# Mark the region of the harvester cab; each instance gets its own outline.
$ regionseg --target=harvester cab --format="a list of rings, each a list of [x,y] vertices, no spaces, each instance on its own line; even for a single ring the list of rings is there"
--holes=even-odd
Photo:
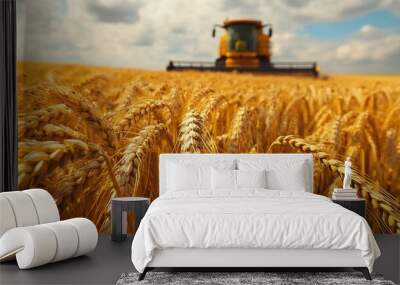
[[[271,24],[263,24],[262,21],[250,19],[236,19],[234,20],[226,19],[222,25],[217,24],[213,26],[212,37],[216,37],[216,29],[220,28],[224,30],[219,42],[219,57],[213,62],[185,61],[170,61],[167,70],[189,70],[212,71],[231,71],[257,73],[292,75],[292,74],[318,76],[319,72],[318,65],[314,62],[299,62],[295,63],[285,62],[271,62],[271,39],[273,31]],[[268,31],[265,34],[264,30]]]
[[[229,20],[225,20],[223,25],[215,25],[213,29],[212,36],[215,37],[216,32],[216,28],[223,28],[224,32],[220,39],[219,57],[216,61],[216,65],[223,67],[258,67],[262,65],[266,65],[270,63],[270,39],[272,35],[272,27],[269,23],[263,25],[261,21],[245,19],[235,20]],[[263,28],[268,28],[268,34],[264,34]]]

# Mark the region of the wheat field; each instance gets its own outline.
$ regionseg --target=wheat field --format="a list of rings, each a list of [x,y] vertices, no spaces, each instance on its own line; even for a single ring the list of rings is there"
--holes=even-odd
[[[349,155],[353,162],[353,183],[359,194],[367,200],[369,222],[374,232],[400,233],[400,76],[332,76],[319,79],[292,77],[277,77],[236,74],[149,71],[75,65],[19,62],[17,76],[18,84],[19,188],[41,187],[47,189],[55,198],[63,218],[82,216],[93,220],[101,232],[109,231],[111,198],[117,196],[145,196],[155,199],[158,195],[158,154],[165,152],[211,152],[250,153],[305,152],[314,154],[314,189],[317,194],[330,196],[334,187],[340,187],[343,174],[343,160]]]

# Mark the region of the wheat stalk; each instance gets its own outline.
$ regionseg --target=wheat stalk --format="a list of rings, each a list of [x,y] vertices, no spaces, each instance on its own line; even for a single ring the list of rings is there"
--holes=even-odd
[[[108,124],[103,118],[101,112],[93,102],[91,102],[84,97],[79,95],[76,91],[63,86],[56,86],[49,90],[56,95],[61,97],[71,105],[75,112],[79,112],[85,119],[88,125],[92,126],[96,131],[96,135],[100,135],[106,142],[109,147],[114,148],[115,140],[115,135],[112,129]]]
[[[98,158],[97,159],[91,160],[82,167],[78,169],[74,169],[72,173],[63,177],[56,183],[55,188],[58,191],[53,191],[52,196],[56,200],[57,204],[62,204],[62,200],[72,195],[78,188],[82,188],[91,181],[88,179],[96,179],[97,174],[98,175],[101,168],[101,162]]]
[[[204,88],[200,88],[194,92],[192,96],[190,102],[189,100],[188,110],[195,109],[195,107],[199,102],[210,94],[216,92],[211,88],[208,87]]]
[[[169,105],[165,102],[160,100],[150,100],[146,102],[137,105],[130,110],[124,115],[119,124],[116,125],[115,130],[118,134],[121,137],[125,136],[127,131],[140,120],[147,115],[155,113],[163,109],[167,109],[171,113],[173,112],[169,109]]]
[[[120,195],[131,195],[135,194],[134,191],[140,178],[140,169],[146,156],[151,152],[152,145],[165,136],[167,130],[165,124],[149,125],[141,130],[136,137],[128,140],[128,143],[118,164],[119,164],[117,172],[117,181],[121,188],[121,193],[117,193]]]
[[[64,123],[71,118],[72,110],[63,104],[59,104],[53,105],[47,107],[40,110],[28,113],[20,113],[18,123],[18,139],[26,138],[30,138],[32,133],[41,128],[50,122],[55,122]]]
[[[252,138],[254,126],[253,117],[254,113],[250,110],[244,107],[240,107],[232,123],[232,128],[230,132],[230,148],[232,152],[242,152],[246,151],[248,147],[253,145],[254,139]]]
[[[381,214],[382,222],[388,225],[387,230],[400,233],[400,205],[392,195],[367,178],[360,175],[356,169],[354,169],[353,181],[359,188],[362,197],[367,198],[372,207],[381,210]],[[344,175],[344,167],[342,162],[338,160],[330,158],[329,154],[320,150],[318,146],[308,143],[303,139],[292,136],[280,136],[270,146],[269,151],[271,151],[274,146],[281,145],[288,145],[295,149],[305,152],[312,153],[316,159],[317,159],[326,167],[331,171],[342,176]]]
[[[196,153],[205,152],[216,152],[217,149],[214,143],[210,140],[209,135],[205,127],[201,115],[195,111],[191,111],[186,113],[180,125],[179,145],[181,152],[192,152]]]
[[[20,189],[31,188],[36,185],[39,180],[45,175],[49,175],[53,170],[66,164],[71,161],[85,157],[94,157],[101,156],[107,161],[108,157],[104,153],[99,146],[93,144],[89,145],[80,140],[74,139],[66,139],[61,142],[49,141],[27,141],[29,142],[19,144],[20,152],[19,150],[21,168],[19,168],[18,181],[18,186]],[[111,179],[115,181],[115,179],[111,169],[111,164],[108,160],[108,167]],[[114,183],[114,187],[118,190],[118,184]]]
[[[91,92],[95,92],[106,87],[108,82],[111,80],[110,76],[103,74],[99,74],[90,78],[75,86],[75,89]]]
[[[79,132],[68,127],[63,125],[46,124],[41,128],[38,129],[34,131],[32,131],[32,134],[28,137],[38,139],[44,140],[42,139],[51,140],[60,140],[69,138],[82,140],[83,141],[87,141],[87,137]]]
[[[81,140],[68,139],[61,142],[49,141],[39,142],[41,141],[33,141],[23,142],[19,144],[19,159],[21,166],[19,170],[18,183],[20,189],[22,188],[33,187],[42,176],[51,172],[54,168],[63,166],[69,161],[91,154],[88,145]]]

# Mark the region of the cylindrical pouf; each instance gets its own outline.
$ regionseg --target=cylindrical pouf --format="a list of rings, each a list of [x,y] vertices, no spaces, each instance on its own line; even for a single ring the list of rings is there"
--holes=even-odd
[[[17,262],[20,269],[26,269],[42,265],[51,262],[55,256],[57,251],[57,241],[54,232],[50,229],[41,225],[34,226],[15,228],[8,231],[0,238],[0,257],[5,257],[8,255],[13,255],[16,253]]]
[[[76,230],[78,234],[78,248],[74,256],[74,257],[85,254],[95,249],[97,245],[98,238],[98,234],[97,229],[93,222],[87,219],[83,218],[71,218],[73,219],[64,220],[63,222],[71,224]]]
[[[39,225],[40,224],[55,222],[60,221],[60,218],[57,206],[53,198],[50,193],[42,189],[30,189],[22,191],[22,192],[28,195],[32,200],[36,210],[39,221]]]

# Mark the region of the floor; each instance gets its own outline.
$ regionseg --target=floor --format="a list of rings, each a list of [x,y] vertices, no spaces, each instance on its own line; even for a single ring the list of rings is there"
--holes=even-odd
[[[121,274],[125,272],[130,272],[135,271],[130,260],[130,253],[131,237],[122,243],[115,243],[111,241],[110,236],[102,235],[99,239],[98,247],[95,251],[87,256],[80,257],[28,270],[18,270],[16,263],[14,262],[5,263],[0,265],[0,285],[19,284],[115,284]],[[375,272],[385,275],[385,279],[393,280],[396,284],[400,284],[400,235],[377,235],[376,239],[382,251],[382,257],[377,260],[375,264]]]
[[[397,284],[400,284],[400,235],[374,235],[381,251],[381,257],[376,260],[374,267],[374,271],[375,271],[384,275],[385,279],[391,280]]]
[[[100,235],[96,250],[87,256],[83,256],[72,259],[59,262],[28,270],[19,270],[15,262],[0,264],[0,285],[19,284],[100,284],[115,284],[122,273],[135,271],[130,259],[130,255],[132,238],[128,238],[126,241],[117,243],[111,241],[110,235]]]

